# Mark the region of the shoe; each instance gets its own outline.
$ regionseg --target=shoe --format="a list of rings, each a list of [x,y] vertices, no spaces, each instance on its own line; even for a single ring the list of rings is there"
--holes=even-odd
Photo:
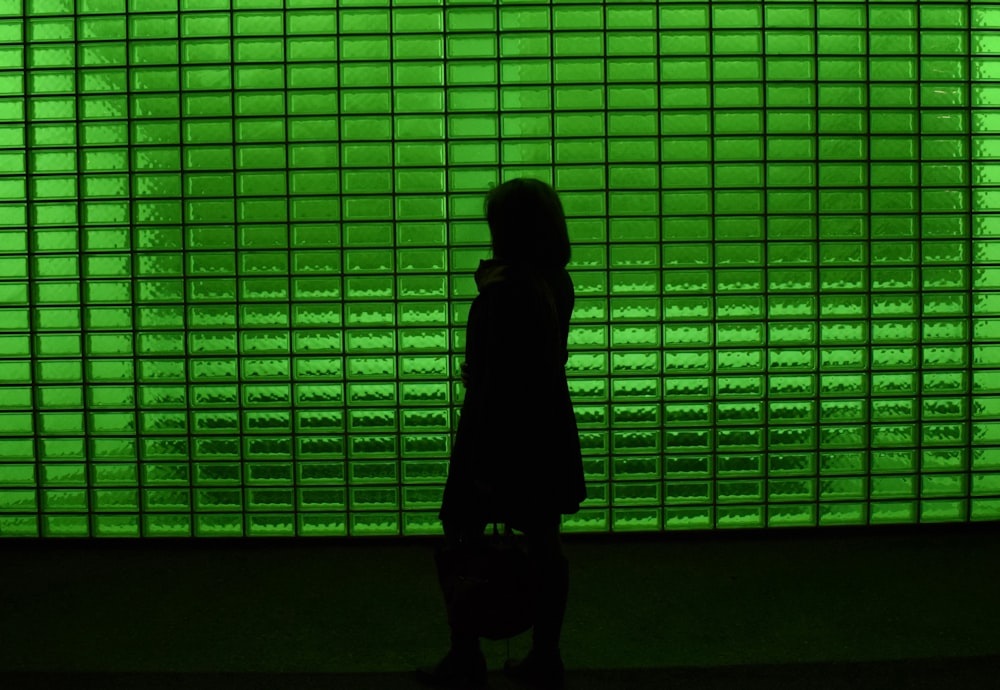
[[[565,670],[558,652],[553,655],[539,655],[533,650],[522,662],[505,661],[504,673],[510,678],[541,690],[562,690],[565,685]]]
[[[454,690],[487,690],[487,666],[485,657],[481,651],[477,651],[474,655],[461,657],[451,652],[434,668],[426,667],[417,669],[416,678],[419,682],[430,687],[447,688]]]

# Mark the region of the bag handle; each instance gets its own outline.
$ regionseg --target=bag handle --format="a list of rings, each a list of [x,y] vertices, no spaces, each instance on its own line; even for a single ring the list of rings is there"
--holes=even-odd
[[[512,541],[513,537],[512,530],[509,524],[504,523],[504,532],[502,536],[499,533],[498,528],[499,522],[493,522],[493,536],[496,541]]]

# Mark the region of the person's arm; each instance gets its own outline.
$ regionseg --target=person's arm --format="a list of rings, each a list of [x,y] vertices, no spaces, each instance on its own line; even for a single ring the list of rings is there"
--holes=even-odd
[[[463,383],[467,389],[481,386],[483,351],[484,347],[485,323],[483,316],[483,298],[481,294],[475,298],[470,307],[466,325],[465,358],[461,365],[461,376]]]

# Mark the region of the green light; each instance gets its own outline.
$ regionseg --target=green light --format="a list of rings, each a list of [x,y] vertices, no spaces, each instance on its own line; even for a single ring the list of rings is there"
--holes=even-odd
[[[353,535],[434,533],[460,401],[465,319],[476,289],[472,273],[489,248],[481,201],[487,188],[523,174],[553,183],[569,216],[576,295],[568,368],[591,496],[580,512],[563,520],[568,532],[1000,520],[1000,295],[999,250],[1000,19],[995,5],[960,2],[435,2],[431,0],[0,0],[0,482],[0,536]]]

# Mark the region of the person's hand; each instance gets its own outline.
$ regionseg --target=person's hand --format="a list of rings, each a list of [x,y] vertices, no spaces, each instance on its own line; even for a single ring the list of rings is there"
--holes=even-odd
[[[468,387],[469,382],[468,381],[468,367],[467,363],[463,361],[460,366],[461,370],[461,379],[464,387]]]

